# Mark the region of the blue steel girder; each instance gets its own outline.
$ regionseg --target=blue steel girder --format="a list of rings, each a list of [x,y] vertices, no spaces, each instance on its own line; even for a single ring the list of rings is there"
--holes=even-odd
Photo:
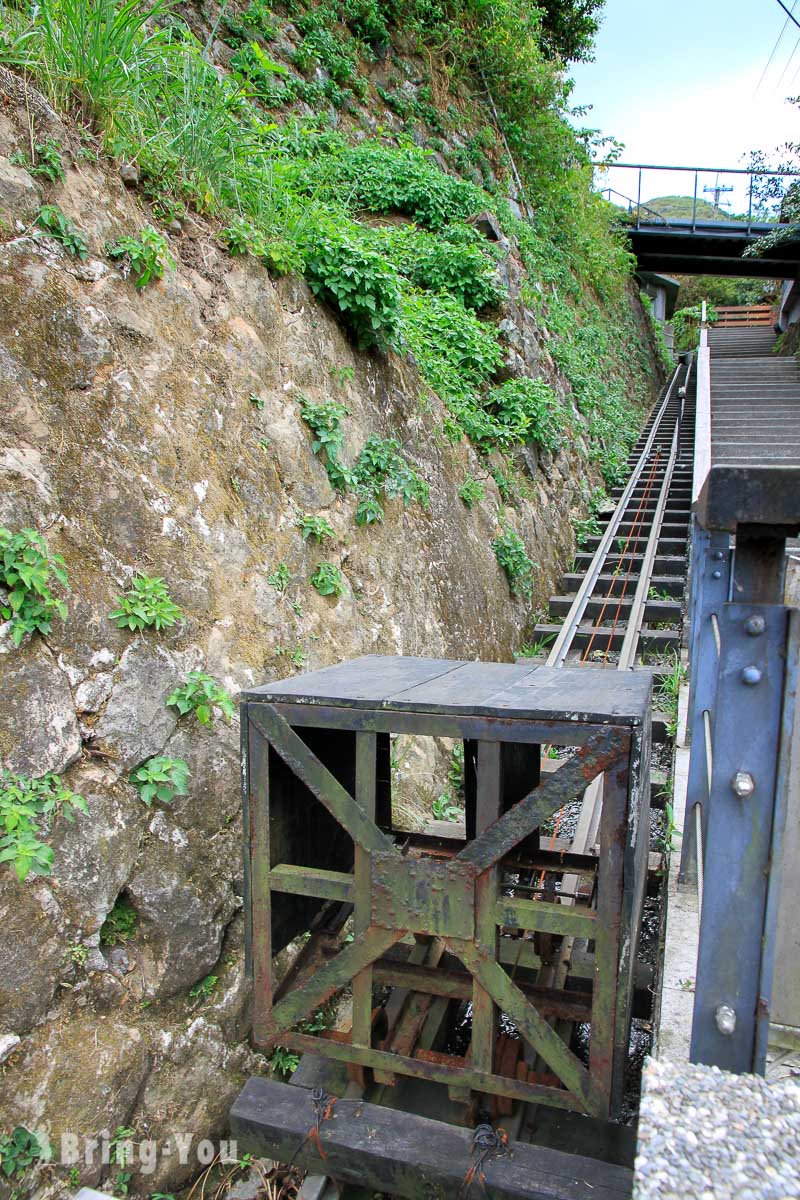
[[[703,894],[690,1059],[740,1073],[759,1069],[756,1048],[756,1019],[768,1000],[761,992],[767,909],[769,874],[776,800],[779,793],[779,755],[784,714],[785,664],[789,610],[780,604],[726,603],[719,608],[719,660],[716,695],[710,722],[712,740],[711,791],[703,812]]]
[[[732,560],[729,535],[724,533],[709,533],[693,517],[691,535],[689,620],[690,637],[689,646],[690,682],[688,735],[692,750],[690,761],[679,880],[683,882],[696,879],[697,870],[696,805],[704,814],[709,800],[708,759],[706,751],[707,727],[715,708],[718,668],[715,622],[729,595]]]

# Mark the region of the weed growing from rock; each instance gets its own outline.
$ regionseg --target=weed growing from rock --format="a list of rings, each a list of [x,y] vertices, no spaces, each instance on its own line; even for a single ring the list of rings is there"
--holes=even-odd
[[[134,907],[125,896],[119,895],[100,929],[100,942],[102,946],[112,947],[126,943],[134,934],[138,921],[138,915]]]
[[[267,583],[279,593],[285,593],[291,580],[291,574],[286,562],[280,562],[273,571],[267,575]]]
[[[535,565],[527,554],[524,543],[517,533],[509,525],[504,525],[502,533],[492,540],[492,545],[498,562],[506,575],[512,595],[521,595],[530,602],[532,594],[532,578]]]
[[[163,628],[175,625],[182,616],[182,610],[171,600],[164,579],[140,574],[132,578],[131,586],[117,601],[117,608],[107,615],[119,628],[138,631],[148,628],[154,628],[160,632]]]
[[[68,579],[63,557],[50,552],[43,537],[34,529],[24,528],[16,533],[0,527],[0,588],[5,589],[5,597],[0,593],[0,615],[6,620],[10,620],[13,644],[18,647],[27,633],[38,632],[46,636],[50,631],[54,614],[66,620],[67,610],[66,602],[51,593],[53,579],[67,589]]]
[[[33,144],[33,161],[29,164],[21,153],[11,154],[10,161],[16,165],[20,165],[26,168],[29,173],[54,183],[63,181],[65,177],[61,155],[61,147],[54,139],[48,138],[45,142]]]
[[[479,480],[469,475],[464,481],[459,489],[459,496],[468,509],[472,509],[475,505],[484,499],[485,495],[485,489],[483,483]]]
[[[156,799],[165,804],[171,803],[175,796],[186,795],[188,791],[188,781],[190,773],[188,765],[184,760],[155,755],[130,773],[129,780],[138,790],[141,799],[149,808]]]
[[[309,514],[305,514],[297,520],[297,525],[301,532],[304,541],[311,540],[319,544],[326,540],[331,540],[335,538],[335,533],[333,528],[326,518]]]
[[[311,577],[310,582],[321,596],[341,596],[345,590],[344,578],[341,571],[335,564],[328,562],[322,562],[317,567]]]
[[[35,778],[15,775],[3,768],[0,772],[0,864],[7,862],[13,866],[21,883],[30,875],[51,875],[54,858],[53,850],[41,841],[39,836],[44,825],[49,825],[60,812],[71,823],[75,818],[75,812],[88,813],[86,800],[66,787],[58,774],[50,773]]]
[[[39,210],[36,219],[36,224],[49,236],[60,243],[69,254],[83,261],[88,257],[89,247],[83,235],[57,205],[43,205]]]
[[[171,693],[166,702],[167,706],[177,708],[181,715],[194,712],[201,726],[211,723],[213,707],[217,706],[230,723],[235,713],[235,705],[229,693],[209,674],[199,671],[191,671],[187,677],[186,682]]]
[[[188,994],[190,999],[201,1003],[209,999],[213,992],[218,982],[218,976],[210,974],[189,988]]]
[[[175,261],[170,252],[166,238],[151,226],[146,225],[137,237],[126,236],[113,243],[106,243],[106,251],[110,258],[120,261],[120,269],[125,278],[131,277],[136,287],[142,290],[152,280],[158,280],[162,278],[167,267],[175,268]]]

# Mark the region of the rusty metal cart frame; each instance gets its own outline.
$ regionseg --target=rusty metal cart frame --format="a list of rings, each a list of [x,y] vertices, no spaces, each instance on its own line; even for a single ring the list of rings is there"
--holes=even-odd
[[[650,679],[645,672],[624,680],[595,671],[373,656],[254,690],[242,699],[248,959],[254,978],[254,1042],[261,1047],[281,1046],[345,1061],[356,1074],[370,1068],[386,1083],[402,1075],[439,1082],[455,1090],[562,1107],[609,1119],[619,1112],[628,1039],[638,925],[647,876]],[[401,732],[460,739],[473,750],[474,772],[466,822],[475,835],[448,854],[404,834],[403,849],[393,840],[387,764],[390,736]],[[559,866],[557,854],[530,851],[540,825],[603,773],[605,782],[598,857],[560,865],[590,880],[584,902],[520,899],[503,884],[503,870],[521,856],[545,869]],[[429,997],[472,998],[472,1048],[463,1059],[414,1051],[412,1037],[401,1054],[381,1046],[374,1024],[373,985],[392,983]],[[518,984],[505,966],[526,949],[522,931],[584,941],[595,950],[590,994]],[[326,901],[353,905],[354,940],[284,995],[273,982],[273,956],[304,929]],[[351,1037],[314,1036],[295,1027],[345,986],[353,986]],[[544,1069],[499,1073],[495,1051],[499,1011],[507,1014]],[[548,1018],[574,1013],[582,1004],[591,1032],[588,1066],[564,1043]],[[540,783],[538,765],[541,744],[573,747],[571,757]],[[411,935],[430,950],[423,962],[396,962],[390,949]],[[458,969],[441,969],[443,958]]]

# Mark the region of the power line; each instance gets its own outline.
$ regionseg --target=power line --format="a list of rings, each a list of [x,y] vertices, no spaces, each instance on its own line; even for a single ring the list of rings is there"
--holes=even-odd
[[[787,17],[793,22],[798,29],[800,29],[800,22],[794,17],[793,12],[795,4],[792,5],[792,10],[789,10],[783,0],[777,0],[778,3],[783,10],[787,13]]]
[[[800,45],[800,36],[798,36],[790,55],[785,65],[776,85],[776,89],[780,88],[781,83],[783,80],[792,63],[795,55]]]
[[[787,16],[774,45],[757,85],[753,93],[753,99],[757,95],[783,38],[789,23],[790,16],[797,23],[793,16],[793,12],[798,0],[793,0],[792,11],[788,10],[781,0],[778,1],[787,13]]]
[[[761,75],[753,94],[753,99],[757,95],[782,40],[789,23],[787,18],[784,22],[780,32]]]

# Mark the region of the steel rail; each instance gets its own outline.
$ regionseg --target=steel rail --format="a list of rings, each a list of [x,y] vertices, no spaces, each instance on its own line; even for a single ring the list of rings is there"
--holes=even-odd
[[[547,667],[559,667],[564,664],[592,593],[599,577],[617,531],[622,521],[634,490],[648,462],[656,436],[666,412],[674,385],[683,367],[680,363],[675,369],[660,407],[653,421],[647,440],[597,548],[588,569],[546,662]]]
[[[666,467],[652,523],[628,620],[628,624],[616,669],[626,671],[634,668],[637,649],[660,535],[678,453],[680,422],[676,420],[670,454]]]

